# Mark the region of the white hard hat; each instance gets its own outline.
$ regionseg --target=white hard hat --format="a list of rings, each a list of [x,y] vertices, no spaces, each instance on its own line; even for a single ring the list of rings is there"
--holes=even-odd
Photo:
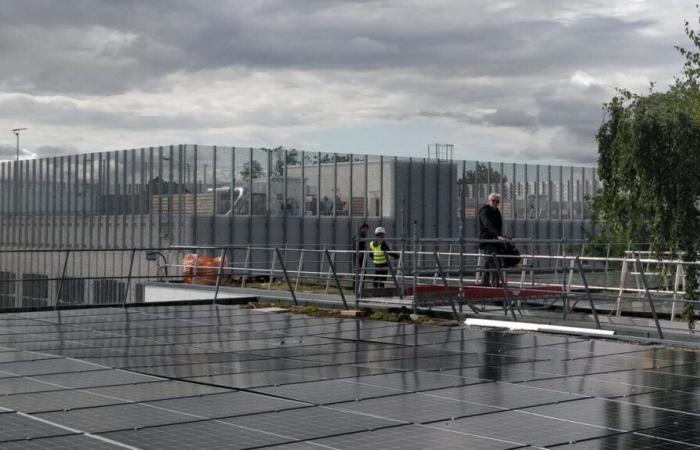
[[[380,226],[375,229],[375,235],[384,234],[386,234],[386,232],[384,228]]]

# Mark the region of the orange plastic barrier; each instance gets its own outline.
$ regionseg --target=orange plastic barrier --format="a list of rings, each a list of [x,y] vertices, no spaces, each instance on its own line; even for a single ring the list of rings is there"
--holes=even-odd
[[[217,277],[218,269],[221,264],[221,257],[214,258],[207,256],[199,256],[195,254],[186,254],[183,258],[183,280],[185,284],[208,285],[215,285]],[[228,258],[224,258],[224,266],[228,266]],[[222,276],[224,275],[222,270]]]

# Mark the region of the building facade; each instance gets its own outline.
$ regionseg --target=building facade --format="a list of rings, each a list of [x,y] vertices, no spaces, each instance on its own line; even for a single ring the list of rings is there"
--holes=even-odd
[[[108,304],[142,300],[144,282],[162,276],[160,262],[170,265],[170,276],[177,272],[184,250],[164,251],[166,261],[153,260],[131,249],[164,248],[189,245],[219,245],[256,246],[257,250],[231,250],[228,255],[234,266],[270,268],[274,255],[266,247],[321,249],[325,248],[348,249],[361,222],[385,226],[390,237],[477,238],[476,212],[491,192],[501,192],[505,231],[512,237],[546,239],[581,239],[591,227],[589,201],[599,185],[593,168],[573,167],[310,152],[291,150],[175,145],[0,163],[0,308],[47,306],[59,303]],[[284,251],[285,263],[295,271],[325,271],[322,252]],[[339,255],[338,270],[351,271],[350,253]]]

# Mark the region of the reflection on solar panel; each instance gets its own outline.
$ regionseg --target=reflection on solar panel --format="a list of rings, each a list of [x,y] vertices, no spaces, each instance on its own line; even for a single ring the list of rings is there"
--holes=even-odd
[[[700,400],[699,356],[696,352],[645,345],[551,335],[523,334],[334,318],[316,318],[287,314],[268,314],[231,305],[176,305],[13,313],[0,316],[0,448],[116,448],[127,446],[142,448],[265,448],[315,449],[440,448],[512,449],[516,448],[609,449],[617,448],[654,449],[698,448]]]

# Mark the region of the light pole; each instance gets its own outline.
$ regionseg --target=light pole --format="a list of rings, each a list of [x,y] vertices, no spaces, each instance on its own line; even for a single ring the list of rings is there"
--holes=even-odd
[[[12,131],[16,136],[16,160],[19,161],[19,142],[20,132],[28,129],[26,128],[14,128],[16,129],[12,129]]]

